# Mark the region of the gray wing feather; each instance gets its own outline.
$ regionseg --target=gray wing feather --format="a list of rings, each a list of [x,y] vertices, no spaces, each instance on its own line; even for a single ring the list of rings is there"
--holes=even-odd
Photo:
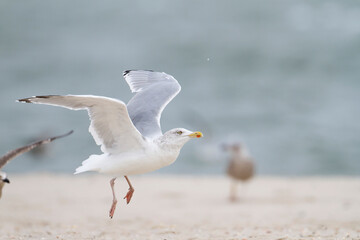
[[[56,139],[64,137],[69,135],[73,133],[73,131],[71,131],[63,135],[53,137],[38,141],[33,143],[16,149],[9,152],[0,158],[0,169],[8,162],[19,155],[29,151],[41,145],[49,143]]]
[[[57,95],[51,95],[47,96],[39,96],[17,100],[21,102],[44,104],[63,107],[74,110],[87,110],[91,121],[89,130],[97,144],[101,146],[101,150],[105,153],[116,153],[138,149],[143,147],[144,139],[135,127],[130,119],[125,103],[119,100],[100,96],[82,95],[67,95],[63,96]]]
[[[161,113],[166,106],[180,91],[181,87],[175,78],[163,72],[156,72],[145,70],[129,70],[124,72],[124,77],[128,84],[132,92],[136,92],[136,95],[128,102],[127,107],[129,115],[134,125],[143,136],[151,138],[162,135],[160,124]]]

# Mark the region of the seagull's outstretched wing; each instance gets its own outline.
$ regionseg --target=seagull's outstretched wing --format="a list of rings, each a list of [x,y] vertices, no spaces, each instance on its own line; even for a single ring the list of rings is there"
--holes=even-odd
[[[9,161],[19,155],[29,151],[43,144],[49,143],[56,139],[64,137],[69,135],[73,133],[72,129],[71,131],[63,135],[53,137],[38,141],[28,145],[15,149],[9,152],[0,158],[0,169]]]
[[[180,91],[181,87],[175,78],[163,72],[156,72],[145,70],[128,70],[122,73],[132,92],[136,92],[136,95],[128,102],[127,107],[130,117],[133,123],[143,136],[153,138],[162,134],[160,124],[161,113],[166,106]]]
[[[143,147],[144,141],[142,136],[134,126],[129,117],[126,106],[123,102],[115,99],[97,96],[83,95],[66,95],[64,96],[54,95],[48,96],[39,96],[17,100],[21,102],[44,104],[64,107],[73,110],[80,110],[84,109],[88,110],[91,123],[89,130],[97,144],[101,146],[101,150],[105,153],[117,153],[126,151],[136,150]]]

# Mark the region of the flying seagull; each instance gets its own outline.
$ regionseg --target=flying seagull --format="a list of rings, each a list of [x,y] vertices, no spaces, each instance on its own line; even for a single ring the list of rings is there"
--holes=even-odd
[[[242,144],[238,143],[231,144],[227,144],[223,145],[223,150],[230,152],[230,160],[227,169],[227,173],[233,181],[231,186],[230,197],[230,201],[237,201],[236,191],[237,183],[241,181],[241,182],[245,182],[252,178],[254,174],[255,170],[255,164],[253,158],[249,154],[246,149]]]
[[[18,156],[19,155],[29,151],[39,146],[52,142],[53,140],[67,136],[73,133],[72,129],[71,131],[63,135],[53,137],[38,141],[33,143],[16,149],[9,152],[0,158],[0,170],[11,160]],[[3,186],[4,188],[5,183],[10,183],[9,179],[7,177],[6,173],[0,171],[0,197],[1,199],[2,191]]]
[[[130,182],[128,176],[150,172],[172,164],[177,158],[183,145],[192,138],[202,138],[202,132],[193,132],[183,128],[175,128],[162,134],[160,123],[161,114],[166,105],[180,92],[181,87],[174,77],[163,72],[157,72],[146,70],[126,70],[123,75],[132,92],[136,93],[127,104],[119,100],[106,97],[87,95],[69,95],[61,96],[57,95],[37,96],[18,100],[19,102],[45,104],[64,107],[73,110],[87,110],[90,118],[90,124],[89,131],[97,144],[101,145],[102,155],[92,155],[77,168],[75,174],[90,171],[108,174],[112,176],[110,183],[113,199],[109,214],[110,218],[114,217],[117,201],[114,189],[115,179],[120,176],[124,176],[129,186],[129,190],[124,198],[128,204],[132,197],[134,189]]]

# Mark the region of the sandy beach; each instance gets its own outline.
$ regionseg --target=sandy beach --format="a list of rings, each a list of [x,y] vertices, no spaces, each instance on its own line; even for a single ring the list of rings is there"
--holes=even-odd
[[[217,176],[198,176],[152,175],[131,177],[135,189],[134,197],[128,206],[122,198],[127,192],[127,184],[123,178],[117,179],[116,188],[119,201],[114,218],[109,220],[108,211],[112,201],[109,183],[109,177],[96,175],[84,175],[80,176],[43,174],[15,175],[10,174],[11,184],[4,187],[3,197],[0,201],[0,239],[176,239],[319,239],[360,239],[360,178],[350,177],[257,177],[244,188],[239,186],[240,201],[236,202],[228,202],[229,178]]]

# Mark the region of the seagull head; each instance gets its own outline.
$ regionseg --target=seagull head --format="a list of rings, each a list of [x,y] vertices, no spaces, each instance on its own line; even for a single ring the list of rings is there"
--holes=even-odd
[[[163,135],[161,140],[167,145],[171,145],[178,146],[181,148],[184,144],[192,138],[199,138],[203,137],[203,134],[202,133],[198,131],[194,132],[183,128],[176,128],[168,131]]]
[[[0,181],[7,183],[10,183],[9,178],[8,180],[7,176],[5,172],[0,172]]]

